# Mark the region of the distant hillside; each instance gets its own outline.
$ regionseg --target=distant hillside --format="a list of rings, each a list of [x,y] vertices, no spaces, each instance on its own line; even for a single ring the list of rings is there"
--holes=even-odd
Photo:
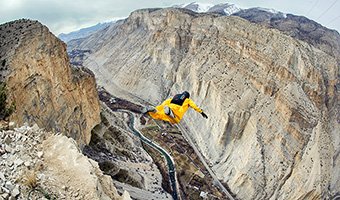
[[[240,8],[233,4],[225,3],[215,4],[217,5],[211,4],[206,4],[194,2],[192,3],[187,4],[183,4],[172,6],[175,8],[183,8],[188,9],[195,12],[201,13],[205,12],[210,13],[216,13],[224,15],[230,15],[241,10]]]
[[[106,22],[102,23],[99,23],[93,26],[85,28],[83,28],[79,30],[68,33],[62,33],[58,35],[58,39],[59,38],[65,42],[67,42],[74,39],[78,39],[86,37],[95,32],[103,29],[109,26],[115,22]]]

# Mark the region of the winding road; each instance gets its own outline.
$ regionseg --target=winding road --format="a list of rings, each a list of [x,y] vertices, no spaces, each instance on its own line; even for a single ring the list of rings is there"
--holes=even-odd
[[[140,113],[141,108],[135,107],[131,109],[121,108],[112,109],[110,105],[111,105],[110,100],[108,100],[112,97],[108,92],[107,95],[100,94],[100,99],[109,107],[111,111],[116,112],[123,112],[129,114],[129,121],[128,126],[133,133],[141,139],[141,141],[160,152],[164,157],[168,165],[170,182],[172,189],[172,196],[174,200],[180,199],[178,192],[179,189],[177,180],[176,175],[175,167],[175,163],[173,159],[168,152],[161,147],[157,144],[153,142],[138,131],[135,127],[135,117],[133,112]],[[187,129],[185,124],[183,122],[175,126],[182,132],[184,137],[188,142],[198,156],[199,158],[214,180],[214,185],[218,187],[225,194],[228,199],[234,200],[233,196],[230,193],[219,180],[208,164],[206,163],[205,159],[201,153],[197,148],[195,143],[193,142]]]
[[[163,155],[167,162],[169,173],[170,181],[172,189],[172,196],[174,200],[180,199],[178,198],[177,185],[176,174],[175,167],[174,163],[175,163],[173,159],[168,152],[167,152],[161,147],[155,143],[154,143],[139,132],[134,126],[135,119],[134,115],[130,112],[129,111],[125,111],[129,116],[129,123],[128,125],[132,132],[141,139],[141,141],[153,148],[155,149]]]
[[[99,90],[99,97],[102,102],[105,103],[108,108],[113,112],[122,112],[128,114],[129,118],[128,126],[133,133],[134,134],[138,137],[139,137],[141,141],[153,148],[159,152],[163,155],[167,163],[169,174],[170,183],[172,190],[172,198],[175,200],[181,199],[179,195],[178,194],[178,184],[176,176],[175,165],[175,163],[173,159],[168,152],[161,147],[157,144],[153,142],[142,134],[142,133],[135,128],[135,117],[133,113],[142,113],[139,111],[143,108],[142,107],[135,104],[133,104],[127,105],[126,101],[122,100],[120,100],[120,103],[125,105],[116,106],[116,107],[112,105],[120,104],[115,100],[114,99],[115,103],[112,102],[113,96],[104,90]]]

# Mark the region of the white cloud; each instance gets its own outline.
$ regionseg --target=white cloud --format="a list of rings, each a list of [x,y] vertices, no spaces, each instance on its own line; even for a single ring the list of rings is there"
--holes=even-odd
[[[69,32],[77,29],[96,24],[99,22],[108,21],[117,17],[127,17],[132,11],[140,8],[157,7],[165,7],[173,5],[194,2],[191,0],[180,1],[172,0],[150,0],[146,1],[138,0],[100,0],[96,1],[90,0],[0,0],[0,12],[1,14],[0,23],[4,23],[16,19],[25,18],[36,19],[48,26],[53,33],[58,34],[62,32]],[[213,4],[228,2],[243,8],[256,7],[260,7],[271,8],[286,13],[290,13],[298,15],[308,15],[307,17],[315,20],[331,5],[334,0],[325,0],[315,3],[316,0],[302,0],[298,3],[294,0],[279,1],[265,0],[258,1],[252,0],[234,0],[226,1],[202,0],[197,2]],[[333,5],[319,20],[320,23],[326,25],[329,23],[330,28],[340,30],[340,20],[335,20],[330,23],[329,22],[337,17],[340,9],[340,1]],[[318,4],[313,9],[309,12],[314,4]]]

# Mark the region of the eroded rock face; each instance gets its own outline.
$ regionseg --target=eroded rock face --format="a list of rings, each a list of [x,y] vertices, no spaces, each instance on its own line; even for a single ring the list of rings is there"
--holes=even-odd
[[[74,68],[70,66],[68,57],[66,51],[66,45],[58,39],[44,26],[37,21],[25,20],[19,20],[7,23],[0,26],[1,48],[0,52],[1,70],[0,82],[6,82],[9,93],[7,98],[16,105],[15,113],[11,116],[11,120],[21,124],[25,122],[33,123],[37,123],[40,127],[44,127],[48,130],[53,130],[65,133],[77,140],[78,144],[88,144],[91,136],[90,133],[92,128],[101,121],[99,116],[100,110],[95,80],[93,74],[80,68]]]
[[[123,200],[127,200],[131,199],[128,192],[121,196],[118,194],[111,178],[103,174],[98,167],[98,163],[81,154],[75,140],[61,135],[57,135],[40,128],[35,124],[31,127],[26,125],[16,128],[8,126],[9,130],[0,130],[0,164],[1,168],[0,177],[0,197],[3,199],[40,199],[47,194],[49,198],[60,199],[66,199],[107,200],[112,199]],[[32,188],[38,189],[33,191]]]
[[[111,112],[107,106],[103,104],[101,116],[102,122],[93,129],[91,141],[89,145],[85,146],[83,152],[85,155],[98,162],[100,168],[104,174],[111,176],[117,188],[118,192],[123,193],[125,189],[131,196],[131,198],[144,200],[153,199],[172,199],[171,195],[162,188],[162,175],[152,159],[143,148],[141,142],[138,137],[129,132],[128,124],[129,116],[123,112]]]
[[[295,38],[309,43],[313,45],[336,58],[339,63],[340,61],[340,42],[339,44],[340,36],[337,31],[328,29],[317,23],[305,17],[288,14],[284,15],[283,13],[272,13],[256,8],[252,8],[250,9],[246,9],[233,14],[234,15],[241,17],[255,23],[263,25],[267,27],[273,28],[277,29],[286,34]]]
[[[339,112],[338,100],[339,92],[336,86],[339,75],[339,67],[336,58],[309,44],[289,37],[274,29],[268,29],[239,18],[195,13],[174,9],[134,11],[126,21],[111,31],[111,38],[101,42],[100,49],[91,49],[87,42],[87,48],[93,51],[84,58],[84,65],[94,71],[99,83],[118,96],[124,90],[156,104],[170,95],[186,90],[191,92],[191,97],[209,116],[209,121],[192,111],[187,113],[182,124],[190,128],[192,137],[201,151],[211,163],[219,178],[229,185],[231,190],[239,199],[290,199],[331,197],[337,194],[340,188],[339,175],[340,127],[336,117]],[[92,45],[99,47],[96,42]]]
[[[110,177],[103,174],[98,165],[98,163],[81,154],[78,149],[73,139],[60,135],[58,136],[52,136],[43,142],[44,156],[44,163],[46,166],[46,174],[50,177],[54,179],[56,185],[68,185],[78,190],[78,194],[74,194],[74,199],[81,195],[80,199],[99,199],[103,200],[116,199],[121,199]]]

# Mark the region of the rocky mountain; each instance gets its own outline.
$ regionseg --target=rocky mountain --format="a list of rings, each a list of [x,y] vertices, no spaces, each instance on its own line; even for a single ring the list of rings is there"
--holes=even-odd
[[[26,20],[23,19],[7,23],[0,26],[1,48],[0,46],[1,74],[0,82],[5,82],[7,87],[9,103],[14,102],[16,109],[9,119],[20,125],[27,121],[30,124],[36,123],[41,127],[58,132],[66,133],[73,138],[80,144],[88,144],[90,141],[92,128],[100,122],[100,118],[99,114],[100,110],[94,75],[86,69],[71,67],[66,51],[66,45],[49,32],[48,28],[36,21]]]
[[[280,12],[272,12],[258,8],[250,8],[233,14],[255,23],[263,25],[269,28],[273,28],[279,30],[285,34],[297,39],[304,41],[318,48],[332,56],[336,58],[339,64],[340,62],[340,36],[338,32],[334,30],[330,30],[314,21],[302,16],[298,16],[290,14],[284,14]]]
[[[220,3],[222,4],[217,4],[209,8],[210,9],[206,12],[213,13],[218,13],[224,15],[228,15],[226,16],[232,15],[232,14],[240,11],[241,9],[236,6],[237,5],[226,3]]]
[[[305,34],[306,39],[289,36],[286,32],[253,23],[236,16],[225,16],[217,14],[197,13],[182,9],[168,8],[170,9],[146,9],[135,11],[124,21],[97,34],[103,38],[88,37],[67,47],[74,52],[72,59],[89,68],[95,73],[98,83],[103,86],[112,94],[125,97],[135,101],[142,99],[155,105],[171,95],[184,90],[190,91],[192,98],[209,116],[209,120],[205,120],[197,113],[189,111],[181,124],[190,130],[190,137],[211,165],[213,170],[221,181],[230,188],[231,192],[239,199],[311,199],[332,198],[339,194],[340,144],[339,129],[339,63],[336,56],[337,50],[329,43],[313,43],[313,34]],[[303,28],[293,28],[295,32],[304,35]],[[321,37],[331,32],[338,38],[338,33],[327,30]],[[287,32],[293,21],[286,21]],[[287,15],[288,19],[295,17]],[[327,51],[332,50],[333,54]]]
[[[71,47],[75,46],[79,46],[81,50],[82,49],[97,49],[102,48],[100,47],[106,43],[104,43],[107,39],[108,41],[111,36],[112,38],[111,34],[116,28],[117,27],[125,21],[123,20],[118,20],[118,21],[114,23],[110,26],[100,31],[94,33],[88,36],[89,37],[82,38],[75,40],[69,41],[67,44],[67,52],[72,51],[73,48]],[[85,51],[81,51],[83,52],[73,52],[77,55],[79,55],[81,53],[89,53]],[[101,40],[97,40],[100,38],[101,38]],[[91,45],[95,45],[96,46],[91,46]],[[74,60],[71,61],[74,62]]]
[[[76,39],[84,38],[96,32],[97,31],[101,30],[109,26],[115,22],[106,22],[102,23],[99,23],[93,26],[88,27],[80,29],[80,30],[69,32],[71,33],[62,33],[58,35],[58,39],[59,37],[62,41],[67,42],[71,40]]]
[[[180,5],[174,7],[179,7],[183,8],[188,9],[195,12],[216,13],[227,16],[231,15],[238,16],[247,20],[254,23],[263,25],[269,28],[272,28],[280,30],[283,33],[297,39],[304,41],[313,45],[331,55],[336,57],[339,63],[340,54],[339,56],[340,48],[340,36],[337,31],[328,29],[319,24],[318,23],[303,16],[295,16],[297,15],[283,13],[272,9],[268,9],[259,7],[246,9],[241,9],[233,4],[221,4],[211,5],[213,4],[202,5],[198,3],[194,2],[194,3]]]
[[[194,2],[187,4],[183,4],[172,6],[175,8],[182,8],[190,10],[195,12],[202,13],[206,12],[209,13],[216,13],[224,15],[230,15],[237,12],[241,10],[241,9],[236,6],[237,5],[227,3],[223,3],[212,5],[214,4],[205,4]]]
[[[183,8],[196,12],[206,12],[214,5],[210,4],[203,3],[191,2],[193,3],[183,4],[175,5],[172,7],[177,8]]]
[[[1,99],[1,104],[14,105],[14,112],[8,118],[9,123],[0,120],[0,155],[1,159],[0,186],[0,199],[29,199],[30,194],[33,199],[39,199],[46,195],[50,198],[65,199],[130,199],[130,191],[132,198],[147,199],[171,199],[171,195],[163,189],[163,179],[158,168],[151,157],[144,150],[138,137],[133,135],[127,124],[127,116],[122,113],[112,113],[99,101],[94,74],[86,68],[71,65],[66,50],[66,45],[51,33],[47,27],[36,21],[22,19],[0,25],[0,65]]]

